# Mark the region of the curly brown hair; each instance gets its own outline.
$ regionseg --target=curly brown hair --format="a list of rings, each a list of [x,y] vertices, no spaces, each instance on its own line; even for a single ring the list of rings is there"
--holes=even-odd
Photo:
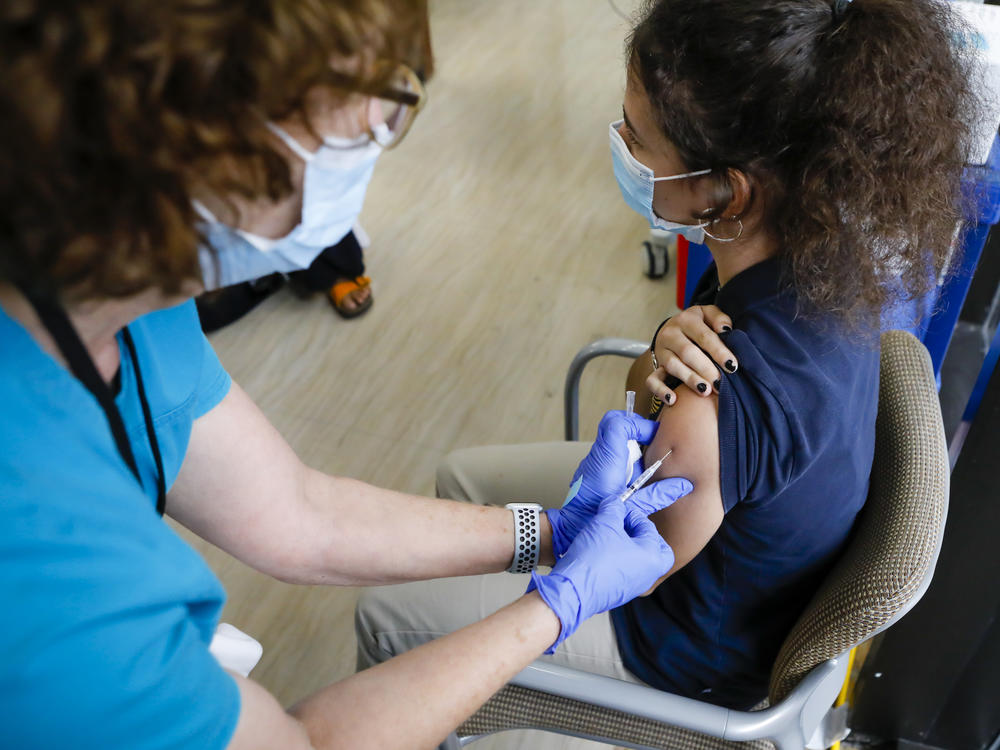
[[[40,0],[6,0],[0,4],[0,154],[0,278],[42,294],[60,294],[78,299],[127,296],[151,287],[176,295],[187,280],[200,278],[197,251],[198,237],[190,192],[196,182],[219,192],[279,198],[291,189],[288,167],[265,130],[263,122],[300,113],[308,123],[306,91],[321,84],[341,95],[382,92],[393,64],[405,62],[429,76],[431,67],[426,0],[76,0],[59,4]],[[358,65],[356,74],[334,73],[330,61],[374,60],[387,65]]]
[[[946,260],[960,212],[960,178],[979,102],[972,93],[968,63],[954,42],[963,27],[947,4],[938,0],[686,0],[658,0],[646,7],[627,44],[631,72],[647,91],[659,125],[689,166],[714,169],[716,206],[699,219],[719,217],[732,196],[725,170],[741,169],[757,187],[753,200],[763,198],[764,224],[777,241],[787,282],[795,288],[802,311],[870,330],[884,310],[901,298],[916,298],[930,289]]]

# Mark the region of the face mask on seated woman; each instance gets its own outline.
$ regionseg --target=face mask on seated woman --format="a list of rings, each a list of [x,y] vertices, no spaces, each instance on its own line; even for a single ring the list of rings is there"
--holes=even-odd
[[[709,221],[691,225],[667,220],[658,216],[653,208],[654,188],[656,182],[676,180],[709,174],[712,169],[704,169],[675,175],[656,177],[653,170],[641,163],[632,155],[619,132],[624,120],[618,120],[610,124],[609,133],[614,173],[623,197],[627,205],[640,215],[646,218],[652,228],[684,236],[691,242],[700,243],[704,241],[705,229]]]
[[[307,268],[324,249],[339,242],[354,226],[362,208],[367,187],[372,176],[376,160],[383,150],[382,144],[392,136],[387,125],[380,124],[373,127],[374,139],[364,135],[353,139],[326,135],[318,150],[312,153],[275,123],[266,125],[295,154],[305,162],[301,218],[298,224],[284,237],[272,239],[236,228],[222,222],[201,202],[194,200],[194,208],[205,221],[201,228],[207,244],[198,250],[205,288],[210,290],[265,276],[275,272],[289,272]]]

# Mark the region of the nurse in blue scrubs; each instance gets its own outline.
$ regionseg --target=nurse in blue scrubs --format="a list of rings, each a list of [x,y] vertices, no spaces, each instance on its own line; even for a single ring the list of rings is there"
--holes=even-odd
[[[691,489],[689,482],[661,483],[623,502],[629,439],[649,442],[657,425],[637,417],[610,416],[605,435],[579,470],[580,498],[554,515],[528,504],[487,509],[398,493],[312,470],[302,462],[222,367],[201,332],[191,296],[203,288],[197,248],[208,234],[218,239],[210,265],[223,277],[244,249],[290,257],[303,245],[326,242],[352,208],[384,139],[401,139],[423,94],[411,70],[426,12],[421,3],[388,0],[177,3],[158,0],[84,0],[69,4],[27,0],[0,4],[0,370],[0,622],[0,745],[13,748],[430,748],[530,661],[570,636],[586,618],[637,596],[672,565],[674,555],[646,517]],[[530,571],[540,562],[555,566],[482,621],[398,659],[326,687],[286,711],[225,649],[210,650],[225,592],[203,560],[163,522],[164,513],[261,572],[302,584],[365,585],[497,571]]]

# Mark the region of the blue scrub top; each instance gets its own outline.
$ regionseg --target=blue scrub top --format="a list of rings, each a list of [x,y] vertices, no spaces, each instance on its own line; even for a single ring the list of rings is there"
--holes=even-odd
[[[794,294],[780,283],[780,261],[772,258],[743,271],[719,290],[715,266],[710,267],[696,289],[693,304],[716,304],[733,319],[733,331],[721,336],[740,363],[736,374],[721,373],[718,419],[721,489],[725,518],[714,536],[693,561],[665,581],[650,597],[637,599],[611,613],[625,667],[642,680],[661,689],[736,708],[749,708],[766,696],[770,670],[782,642],[842,550],[856,516],[866,498],[873,453],[879,377],[878,338],[848,332],[834,322],[819,322],[799,316]]]
[[[5,747],[131,748],[225,748],[239,716],[239,695],[235,682],[207,651],[224,599],[223,587],[205,563],[156,513],[156,469],[146,433],[131,360],[121,343],[121,391],[116,397],[144,483],[142,488],[117,451],[104,413],[90,393],[36,344],[21,326],[0,309],[0,569],[0,598],[7,612],[0,620],[0,743]],[[168,490],[183,462],[194,420],[220,403],[231,383],[200,329],[193,301],[147,315],[130,324],[163,461]]]

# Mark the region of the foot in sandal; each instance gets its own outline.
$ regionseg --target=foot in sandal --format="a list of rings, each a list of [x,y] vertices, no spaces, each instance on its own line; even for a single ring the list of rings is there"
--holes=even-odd
[[[340,279],[327,291],[327,297],[336,312],[346,319],[354,318],[363,314],[372,306],[373,302],[370,277],[359,276],[352,279]]]

